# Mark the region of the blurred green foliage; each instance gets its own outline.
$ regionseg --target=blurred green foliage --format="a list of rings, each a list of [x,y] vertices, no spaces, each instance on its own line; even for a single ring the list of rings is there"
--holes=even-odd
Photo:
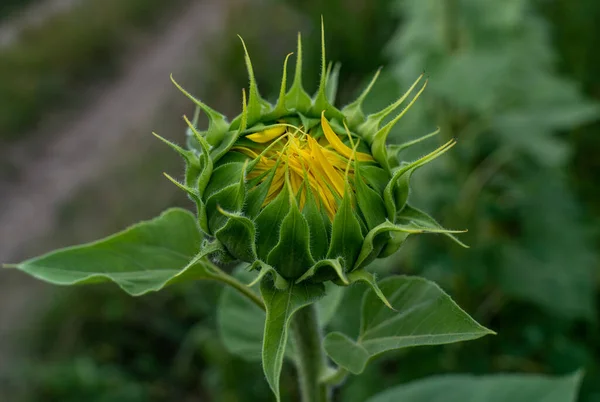
[[[600,334],[597,321],[598,301],[598,259],[589,218],[583,210],[568,176],[574,150],[578,147],[571,132],[598,119],[598,106],[583,96],[578,83],[558,74],[557,57],[551,42],[551,27],[533,1],[449,0],[443,2],[407,0],[398,2],[397,10],[404,22],[387,47],[391,65],[374,102],[389,101],[424,71],[430,76],[430,84],[423,97],[397,127],[395,138],[405,140],[440,125],[443,137],[457,137],[459,145],[439,162],[422,170],[411,193],[448,227],[470,229],[462,238],[472,247],[468,250],[457,249],[436,237],[409,242],[398,258],[389,264],[395,270],[429,277],[451,292],[454,298],[482,324],[497,331],[498,337],[434,350],[412,350],[399,360],[412,362],[410,372],[398,367],[394,382],[405,381],[445,371],[483,373],[501,371],[567,373],[583,366],[587,371],[581,401],[592,401],[600,397],[598,386],[599,366],[593,357],[598,355]],[[373,372],[374,392],[394,370],[388,369]],[[351,386],[347,395],[355,395]]]
[[[5,48],[0,49],[0,130],[0,140],[14,140],[22,137],[25,131],[35,126],[45,113],[68,101],[80,100],[82,84],[106,74],[115,68],[119,57],[140,31],[153,24],[169,10],[182,1],[166,2],[159,0],[92,0],[83,2],[67,12],[51,17],[39,26],[28,28],[16,42]]]
[[[11,16],[14,12],[22,9],[26,6],[33,3],[41,1],[39,0],[3,0],[0,4],[0,21],[6,18]]]
[[[216,332],[215,307],[221,288],[211,283],[198,283],[191,286],[179,286],[172,291],[134,299],[126,296],[116,288],[89,288],[63,292],[59,300],[40,324],[41,330],[31,344],[38,359],[36,363],[17,372],[12,382],[15,394],[25,401],[79,401],[102,402],[107,401],[140,402],[211,399],[220,401],[265,400],[271,395],[267,384],[256,380],[261,368],[226,354]],[[293,379],[288,377],[287,381],[294,390]]]
[[[240,32],[247,43],[264,96],[276,92],[283,58],[294,45],[296,30],[303,30],[309,82],[318,75],[318,27],[321,13],[325,19],[330,60],[342,60],[342,84],[350,94],[382,64],[387,65],[369,101],[373,109],[396,99],[424,70],[430,78],[429,87],[399,125],[393,137],[399,141],[425,134],[440,125],[443,138],[456,137],[459,143],[451,152],[419,172],[412,195],[447,227],[470,229],[462,238],[472,247],[465,251],[436,236],[409,240],[398,256],[374,267],[383,273],[394,271],[423,275],[439,282],[467,312],[499,335],[468,343],[403,351],[370,365],[362,376],[351,378],[337,397],[345,402],[360,402],[388,386],[443,372],[469,373],[526,372],[561,374],[586,369],[580,401],[600,401],[599,271],[600,219],[598,108],[593,99],[600,101],[600,65],[595,47],[600,28],[600,3],[594,0],[444,0],[411,0],[327,2],[289,0],[237,8],[231,13],[225,40],[216,44],[209,90],[202,99],[218,94],[235,110],[239,109],[239,89],[247,84],[240,45],[231,32]],[[45,366],[30,367],[30,401],[109,400],[214,400],[225,401],[268,400],[269,393],[259,364],[242,361],[226,353],[215,331],[215,305],[220,289],[203,283],[133,300],[109,288],[75,290],[66,294],[40,328],[45,328],[35,343]],[[341,308],[331,321],[331,327],[352,336],[357,327],[363,286],[347,289]],[[284,374],[284,389],[295,391],[289,372]]]

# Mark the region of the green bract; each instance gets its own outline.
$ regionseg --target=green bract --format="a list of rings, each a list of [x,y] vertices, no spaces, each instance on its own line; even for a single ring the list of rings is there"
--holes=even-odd
[[[246,64],[250,81],[248,96],[243,92],[243,112],[230,122],[222,115],[194,97],[173,81],[178,88],[197,105],[196,119],[189,124],[187,149],[168,143],[183,156],[187,165],[183,183],[172,180],[188,193],[197,206],[198,222],[207,239],[202,247],[217,248],[210,256],[215,261],[225,262],[240,260],[252,264],[253,268],[275,275],[277,287],[284,288],[291,283],[332,281],[346,285],[359,279],[372,282],[372,277],[361,270],[376,258],[388,256],[397,251],[408,235],[423,232],[443,233],[454,239],[451,231],[444,229],[429,216],[407,203],[410,176],[419,167],[431,161],[454,145],[453,140],[420,159],[410,162],[401,161],[399,151],[419,141],[412,141],[402,145],[386,146],[386,139],[390,131],[424,90],[426,83],[407,101],[421,81],[421,76],[400,99],[380,112],[365,116],[361,105],[378,76],[379,71],[358,99],[341,109],[333,105],[339,70],[326,69],[324,40],[322,46],[322,72],[318,91],[311,98],[302,86],[302,49],[299,35],[294,79],[289,91],[286,82],[287,56],[278,100],[273,106],[259,95],[250,58],[244,44]],[[197,116],[201,109],[209,118],[208,128],[201,132],[197,127]],[[406,100],[408,104],[394,118],[388,119]]]

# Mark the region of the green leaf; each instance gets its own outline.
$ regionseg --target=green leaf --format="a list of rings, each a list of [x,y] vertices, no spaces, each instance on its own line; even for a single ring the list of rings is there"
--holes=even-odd
[[[260,361],[265,323],[265,312],[254,303],[231,287],[224,287],[220,297],[217,312],[217,317],[220,336],[228,351],[249,361]],[[332,319],[343,297],[344,288],[327,282],[326,287],[327,291],[324,297],[317,302],[317,307],[319,314],[319,325],[324,328]],[[256,274],[243,270],[239,270],[233,274],[238,279],[244,283],[250,283],[256,278]],[[294,355],[293,346],[289,341],[285,354],[286,358],[292,359]],[[258,294],[258,284],[252,287]]]
[[[463,375],[453,375],[437,376],[395,387],[387,390],[369,399],[368,402],[394,402],[399,401],[422,402],[453,402],[474,401],[497,402],[575,402],[582,377],[581,371],[574,374],[561,377],[555,377],[538,375],[508,374],[483,376]]]
[[[272,281],[268,278],[264,278],[261,282],[260,288],[267,310],[263,343],[262,356],[263,369],[268,382],[278,401],[280,400],[279,385],[279,380],[288,337],[288,331],[292,316],[298,310],[315,302],[324,295],[324,286],[320,284],[305,284],[291,285],[285,290],[279,290],[275,288]]]
[[[113,281],[129,294],[136,296],[159,290],[185,272],[186,279],[211,277],[208,268],[196,259],[190,263],[200,249],[201,237],[194,215],[186,210],[174,208],[166,211],[156,218],[136,224],[125,230],[116,234],[95,242],[63,249],[17,264],[14,267],[44,281],[59,285],[70,285]]]
[[[337,358],[333,360],[339,365],[354,374],[358,374],[362,372],[371,356],[366,349],[347,336],[339,332],[331,332],[324,340],[324,348],[331,357],[330,350],[334,353]]]
[[[379,285],[382,293],[396,310],[392,310],[385,306],[373,291],[367,292],[363,301],[360,334],[357,341],[346,339],[342,341],[338,332],[329,333],[325,339],[325,350],[334,362],[355,374],[362,372],[364,366],[357,357],[363,356],[362,348],[367,351],[369,359],[387,351],[414,346],[443,344],[475,339],[493,333],[476,322],[454,303],[448,295],[434,283],[418,277],[394,276],[381,281]],[[350,361],[348,355],[354,356]]]

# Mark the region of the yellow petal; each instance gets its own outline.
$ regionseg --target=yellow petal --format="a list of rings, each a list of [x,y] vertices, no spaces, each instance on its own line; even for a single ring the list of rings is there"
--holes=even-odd
[[[286,132],[286,127],[282,126],[279,126],[271,128],[246,136],[246,137],[252,141],[258,143],[265,143],[270,141],[280,136]]]
[[[321,123],[325,136],[333,148],[340,154],[350,159],[352,157],[353,153],[352,149],[345,145],[339,138],[332,129],[324,115],[325,111],[323,111],[321,117]],[[373,157],[367,154],[359,152],[356,152],[355,156],[358,161],[374,161]]]
[[[341,176],[327,160],[316,141],[311,137],[309,135],[308,139],[311,150],[311,154],[313,155],[316,162],[314,165],[320,169],[323,176],[323,180],[329,180],[337,192],[342,196],[344,189],[344,181]]]

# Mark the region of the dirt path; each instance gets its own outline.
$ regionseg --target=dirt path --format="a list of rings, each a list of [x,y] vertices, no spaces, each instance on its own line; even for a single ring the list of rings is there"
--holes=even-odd
[[[1,151],[5,155],[11,155],[17,170],[21,170],[18,181],[11,183],[0,183],[0,262],[14,262],[23,258],[28,245],[50,232],[56,224],[56,210],[83,185],[99,177],[107,163],[125,143],[131,144],[131,135],[139,135],[151,141],[148,133],[140,133],[139,127],[146,127],[158,110],[174,92],[173,87],[169,80],[169,73],[183,74],[187,60],[205,52],[207,45],[223,24],[225,5],[218,0],[194,1],[161,32],[149,39],[150,44],[136,54],[117,79],[101,90],[85,109],[76,114],[76,118],[62,126],[32,134],[31,139]],[[28,321],[23,317],[30,316],[43,305],[41,296],[48,290],[46,286],[14,271],[0,269],[0,302],[0,329],[0,399],[2,399],[2,373],[9,367],[13,351],[7,341],[16,325]],[[202,72],[195,68],[195,77],[202,77]],[[33,158],[29,152],[31,147],[37,148]],[[44,137],[53,139],[47,142]]]
[[[136,62],[127,68],[119,79],[103,90],[99,98],[84,111],[78,114],[76,120],[52,133],[36,133],[32,135],[33,139],[51,136],[52,142],[32,160],[29,156],[28,144],[19,144],[7,153],[13,155],[16,164],[27,165],[18,167],[27,169],[16,184],[4,186],[0,200],[0,261],[11,261],[21,257],[23,240],[29,241],[52,228],[55,208],[68,199],[77,187],[95,177],[120,144],[124,137],[148,121],[173,89],[168,77],[171,72],[176,74],[190,54],[196,54],[220,25],[222,14],[219,2],[215,1],[194,2],[146,51],[141,54]],[[201,32],[204,43],[197,42]],[[201,76],[201,72],[196,71],[196,76]]]

